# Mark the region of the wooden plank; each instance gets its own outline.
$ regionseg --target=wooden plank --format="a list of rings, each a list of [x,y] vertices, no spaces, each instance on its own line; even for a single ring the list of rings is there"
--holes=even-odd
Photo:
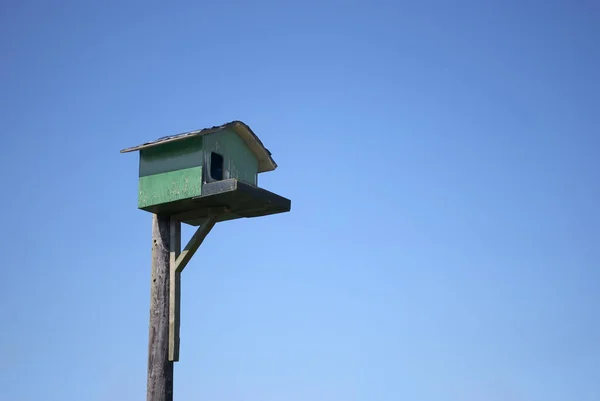
[[[157,205],[190,198],[201,195],[202,191],[202,167],[198,166],[174,171],[140,177],[138,181],[138,208],[146,208],[150,206]]]
[[[180,279],[181,273],[176,270],[176,261],[181,251],[181,222],[171,218],[170,223],[170,258],[169,267],[170,273],[169,316],[169,361],[175,362],[179,360],[180,328]]]
[[[169,266],[170,218],[165,216],[153,215],[152,224],[152,263],[151,294],[148,357],[147,401],[173,401],[173,363],[168,360],[169,326]]]
[[[188,243],[185,248],[177,258],[176,263],[176,271],[180,272],[184,269],[191,259],[194,254],[208,234],[214,226],[216,222],[216,215],[209,215],[196,231]]]
[[[139,157],[139,177],[147,176],[200,166],[204,165],[202,147],[203,137],[195,137],[173,143],[169,143],[156,147],[140,150]]]

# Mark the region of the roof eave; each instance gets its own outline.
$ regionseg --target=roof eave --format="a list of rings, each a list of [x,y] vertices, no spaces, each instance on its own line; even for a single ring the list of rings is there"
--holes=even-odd
[[[264,146],[262,142],[249,126],[241,121],[236,120],[222,125],[188,132],[172,136],[165,139],[148,142],[135,146],[127,148],[121,150],[120,153],[127,153],[161,145],[195,136],[201,136],[215,133],[230,128],[234,130],[244,141],[248,147],[256,157],[258,162],[258,173],[276,170],[277,164],[273,159],[269,150]]]

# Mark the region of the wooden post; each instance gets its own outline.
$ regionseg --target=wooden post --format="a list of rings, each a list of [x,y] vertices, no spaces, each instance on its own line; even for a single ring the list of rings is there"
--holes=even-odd
[[[181,271],[178,271],[176,262],[181,250],[181,222],[171,218],[170,225],[170,285],[169,308],[169,361],[175,362],[179,361],[180,311],[180,281]]]
[[[149,339],[147,395],[147,401],[173,401],[173,362],[169,362],[169,285],[170,273],[169,269],[170,263],[170,218],[154,214],[152,221],[152,270]]]

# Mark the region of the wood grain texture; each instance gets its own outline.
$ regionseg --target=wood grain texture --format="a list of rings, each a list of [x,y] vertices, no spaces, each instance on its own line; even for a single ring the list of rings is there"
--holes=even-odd
[[[180,328],[180,282],[181,272],[177,271],[176,266],[176,261],[181,251],[181,222],[171,218],[170,225],[170,261],[169,265],[170,273],[169,319],[169,360],[174,362],[179,360]]]
[[[147,392],[147,401],[173,401],[173,362],[168,361],[169,325],[169,291],[170,233],[170,218],[165,216],[153,215],[152,224],[152,260],[151,293],[149,334],[148,369]]]

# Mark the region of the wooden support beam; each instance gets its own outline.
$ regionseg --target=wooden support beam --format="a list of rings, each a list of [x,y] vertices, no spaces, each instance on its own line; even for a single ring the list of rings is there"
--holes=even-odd
[[[188,243],[185,248],[177,258],[176,261],[176,271],[180,272],[184,269],[191,259],[194,254],[208,234],[214,226],[216,222],[216,215],[212,214],[214,215],[209,215],[196,231]]]
[[[181,222],[170,218],[170,257],[169,270],[170,278],[169,309],[169,361],[174,362],[179,360],[180,326],[180,277],[181,273],[176,268],[176,261],[181,251]]]
[[[180,337],[180,323],[181,273],[203,241],[214,226],[217,220],[216,214],[211,214],[205,219],[187,244],[183,252],[181,252],[181,222],[172,217],[170,221],[169,275],[169,329],[168,352],[168,360],[171,362],[179,361]]]
[[[153,215],[152,224],[152,269],[149,337],[148,360],[147,401],[173,401],[173,363],[168,360],[169,327],[168,314],[170,285],[169,281],[170,218],[158,215]]]

